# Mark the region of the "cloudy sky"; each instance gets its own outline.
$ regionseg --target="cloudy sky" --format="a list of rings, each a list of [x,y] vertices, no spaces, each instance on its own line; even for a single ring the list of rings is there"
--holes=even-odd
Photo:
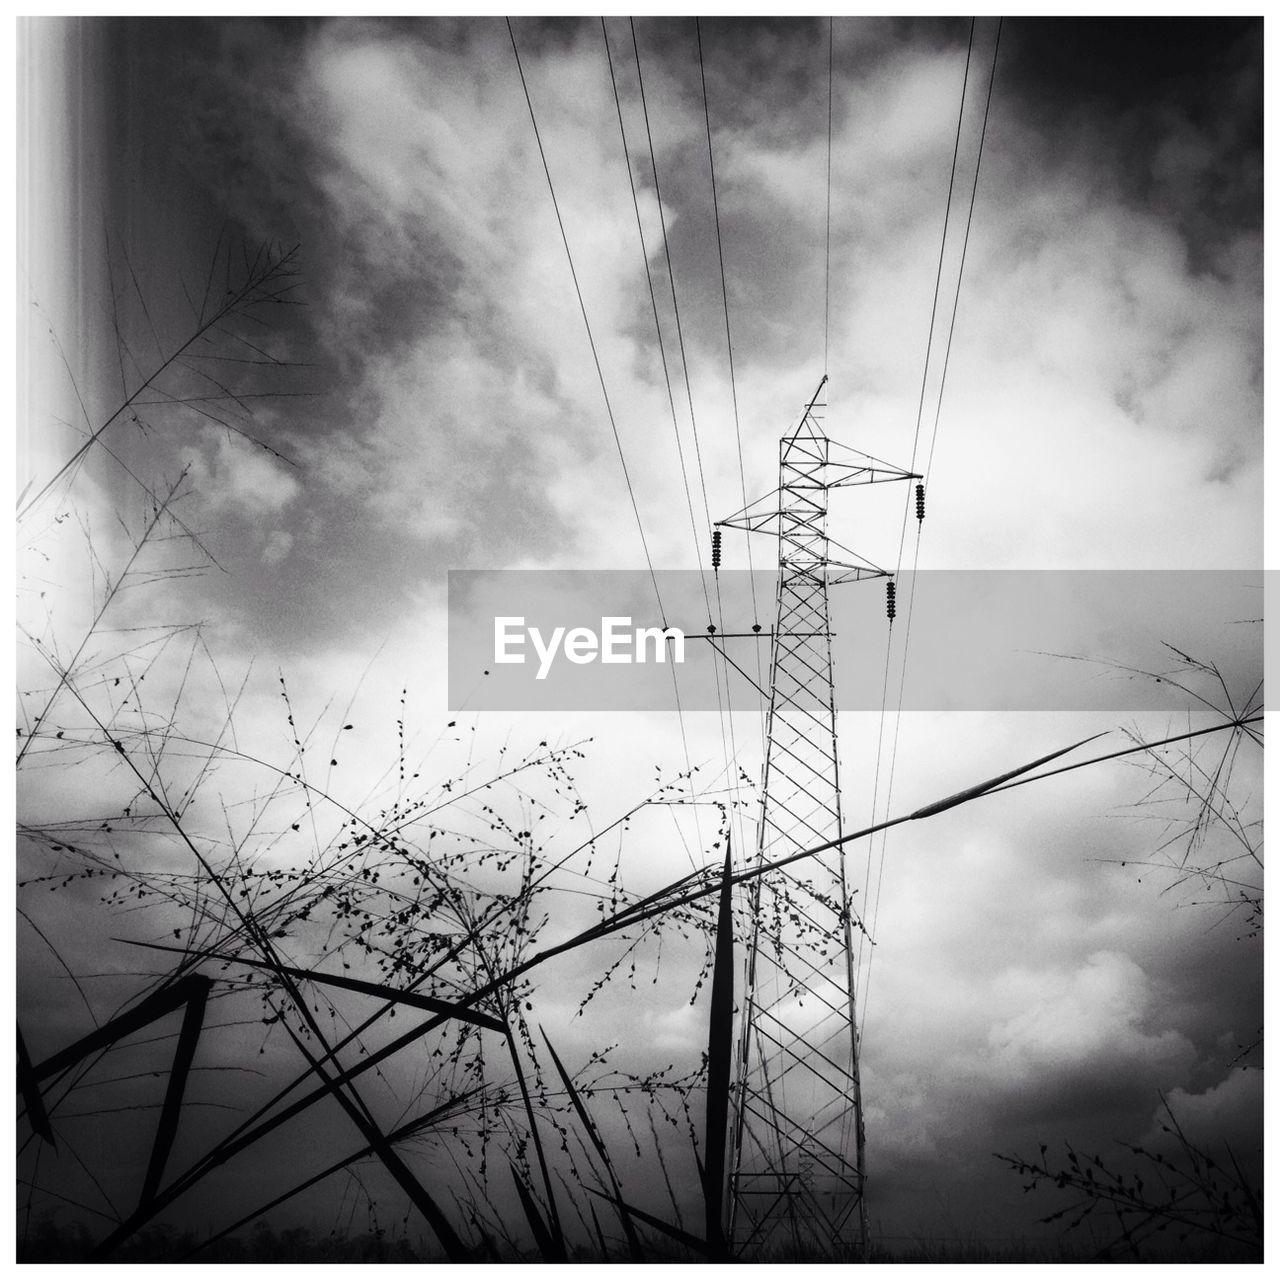
[[[708,525],[776,484],[777,443],[826,373],[829,435],[929,478],[918,565],[926,570],[1260,570],[1262,559],[1260,23],[1007,20],[1000,29],[989,115],[982,129],[997,30],[969,19],[834,20],[799,19],[713,20],[683,21],[610,19],[513,22],[537,134],[502,19],[40,21],[25,29],[20,284],[27,311],[19,483],[37,494],[139,378],[185,339],[229,245],[297,244],[299,306],[271,316],[262,347],[292,366],[236,365],[234,387],[263,399],[139,405],[112,422],[84,464],[43,494],[19,539],[20,617],[69,655],[124,538],[111,513],[141,509],[136,480],[189,475],[181,512],[217,566],[122,599],[116,626],[200,620],[207,651],[185,677],[199,696],[251,673],[236,718],[242,747],[285,763],[279,673],[306,722],[357,720],[349,800],[365,795],[395,750],[395,720],[442,771],[517,748],[593,738],[577,777],[598,828],[649,794],[655,778],[699,763],[711,787],[760,770],[760,716],[735,718],[732,760],[718,715],[450,712],[446,694],[446,571],[464,569],[646,569],[697,569],[707,557]],[[1040,1140],[1102,1150],[1152,1131],[1160,1095],[1252,1159],[1260,1142],[1261,1076],[1240,1053],[1261,1024],[1261,949],[1213,888],[1146,867],[1181,808],[1134,810],[1150,780],[1129,765],[1091,768],[952,811],[849,855],[875,954],[861,966],[871,1223],[887,1236],[1018,1237],[1057,1203],[1026,1196],[992,1151],[1034,1152]],[[925,711],[841,718],[846,819],[906,811],[1080,738],[1126,725],[1158,737],[1188,725],[1188,698],[1139,715],[1121,680],[1110,712],[1092,673],[1088,705]],[[1260,603],[1231,617],[1160,614],[1160,632],[1101,628],[1087,657],[1172,669],[1163,640],[1221,662],[1239,699],[1260,675]],[[34,935],[18,929],[37,1058],[82,1031],[85,1012]],[[900,563],[901,502],[836,492],[831,532],[877,564]],[[684,987],[669,1008],[649,992],[633,1016],[691,1070],[705,1033]],[[633,884],[654,885],[689,868],[666,833],[640,834],[621,853]],[[73,936],[112,936],[83,900],[37,917],[88,970]],[[1246,742],[1232,782],[1247,820],[1260,802],[1261,759]],[[59,777],[47,768],[21,792],[28,822],[49,822]],[[837,646],[836,661],[884,669],[884,631]],[[970,656],[953,681],[998,684],[999,661]],[[579,1063],[598,1045],[565,1015],[562,1042]],[[747,568],[746,538],[726,533],[726,565]],[[187,668],[160,664],[154,680],[175,689]],[[185,371],[170,396],[207,396]],[[899,679],[903,613],[888,658]]]

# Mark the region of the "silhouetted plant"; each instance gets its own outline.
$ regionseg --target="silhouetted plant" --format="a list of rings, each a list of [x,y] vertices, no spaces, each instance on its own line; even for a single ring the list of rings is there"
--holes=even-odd
[[[995,1157],[1025,1178],[1024,1190],[1033,1191],[1045,1185],[1068,1195],[1068,1203],[1039,1220],[1046,1224],[1061,1223],[1068,1231],[1089,1222],[1098,1230],[1111,1230],[1113,1216],[1120,1232],[1097,1252],[1103,1258],[1144,1260],[1144,1250],[1210,1238],[1252,1260],[1261,1260],[1263,1235],[1262,1193],[1242,1169],[1229,1147],[1218,1160],[1188,1139],[1165,1099],[1160,1099],[1165,1115],[1159,1129],[1174,1142],[1169,1154],[1131,1143],[1118,1143],[1132,1158],[1122,1167],[1095,1154],[1083,1155],[1067,1145],[1065,1158],[1052,1159],[1045,1143],[1034,1161],[1011,1156]]]

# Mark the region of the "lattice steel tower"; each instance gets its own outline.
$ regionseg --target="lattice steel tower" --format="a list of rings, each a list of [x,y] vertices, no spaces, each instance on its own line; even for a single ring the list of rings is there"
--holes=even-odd
[[[864,1254],[867,1243],[864,1142],[854,979],[853,922],[842,847],[750,881],[747,969],[738,1041],[726,1192],[729,1237],[735,1249],[766,1257],[771,1246],[787,1246],[800,1258],[814,1253],[846,1257]],[[776,536],[779,545],[776,614],[772,637],[762,799],[755,858],[767,864],[831,840],[842,830],[828,587],[887,573],[828,538],[827,493],[837,487],[919,478],[827,440],[821,421],[824,378],[796,428],[781,439],[779,489],[718,524]],[[833,545],[853,559],[831,559]]]

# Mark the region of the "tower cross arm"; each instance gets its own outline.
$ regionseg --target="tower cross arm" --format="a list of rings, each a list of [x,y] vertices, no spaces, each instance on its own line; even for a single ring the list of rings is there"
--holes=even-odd
[[[876,467],[842,463],[828,462],[826,469],[827,478],[825,482],[825,488],[847,487],[855,485],[879,483],[902,480],[923,479],[920,474],[901,470],[885,466]]]
[[[781,512],[777,508],[755,512],[749,507],[729,517],[715,522],[713,527],[727,527],[752,532],[761,532],[776,533]],[[775,497],[776,491],[759,502]]]
[[[890,571],[880,568],[863,566],[845,565],[838,561],[828,561],[829,566],[843,570],[828,576],[827,585],[832,586],[879,577],[892,577]]]

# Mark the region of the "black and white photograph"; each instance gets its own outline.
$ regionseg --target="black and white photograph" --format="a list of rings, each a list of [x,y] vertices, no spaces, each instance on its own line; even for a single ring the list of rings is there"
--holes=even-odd
[[[1260,1264],[1263,1257],[1263,19],[1259,17],[663,16],[33,16],[16,19],[16,864],[13,923],[18,1263],[214,1264]]]

